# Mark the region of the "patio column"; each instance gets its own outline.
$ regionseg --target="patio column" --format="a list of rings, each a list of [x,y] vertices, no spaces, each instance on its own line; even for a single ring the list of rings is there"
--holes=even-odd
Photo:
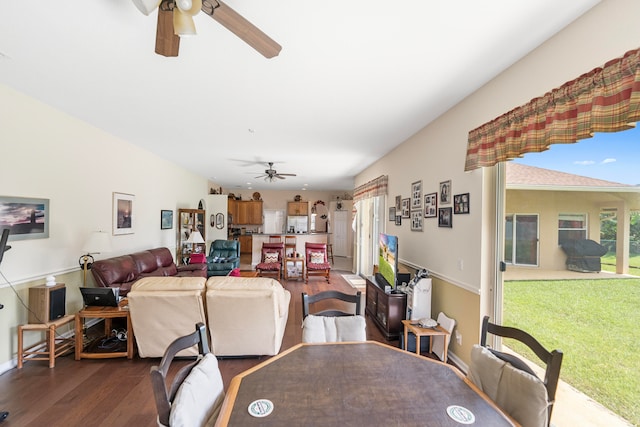
[[[617,219],[616,242],[616,274],[629,274],[629,260],[630,238],[630,210],[628,204],[624,201],[617,206]]]

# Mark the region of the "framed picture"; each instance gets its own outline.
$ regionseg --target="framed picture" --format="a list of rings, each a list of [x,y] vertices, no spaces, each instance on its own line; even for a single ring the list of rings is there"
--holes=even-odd
[[[173,211],[171,210],[161,210],[161,229],[172,229],[173,227]]]
[[[135,196],[131,194],[113,192],[113,222],[112,227],[113,229],[112,234],[117,235],[134,234],[134,204]]]
[[[49,199],[43,199],[0,196],[0,230],[9,229],[10,233],[8,239],[10,241],[24,240],[45,238],[49,237],[50,212],[49,205]]]
[[[223,229],[224,227],[224,214],[222,213],[217,213],[216,216],[216,228],[219,229]]]
[[[438,211],[438,225],[439,227],[443,227],[452,228],[452,209],[451,207],[447,207],[445,208],[439,208]]]
[[[418,210],[422,210],[422,181],[416,181],[411,184],[411,211]]]
[[[406,199],[402,199],[402,208],[401,212],[402,218],[409,218],[410,216],[410,198],[404,198]]]
[[[400,226],[402,223],[402,216],[399,214],[398,213],[395,217],[395,225]]]
[[[447,204],[451,203],[451,180],[447,180],[447,181],[440,182],[440,204]]]
[[[389,216],[389,221],[395,221],[396,212],[396,208],[394,207],[390,207],[389,209],[388,218]]]
[[[454,195],[454,214],[468,214],[470,211],[470,202],[469,193],[464,193],[462,194]]]
[[[395,199],[395,208],[396,212],[401,212],[401,196],[396,196]]]
[[[433,218],[437,217],[437,193],[429,193],[424,196],[424,218]]]
[[[414,231],[423,231],[423,214],[422,210],[418,210],[416,211],[412,211],[411,214],[411,230]]]

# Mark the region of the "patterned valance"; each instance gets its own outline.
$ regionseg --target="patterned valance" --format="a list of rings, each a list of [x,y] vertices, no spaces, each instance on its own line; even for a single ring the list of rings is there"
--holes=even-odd
[[[552,143],[574,143],[579,140],[592,137],[595,132],[613,132],[627,129],[634,126],[636,121],[640,121],[640,48],[626,53],[623,57],[615,59],[546,94],[527,103],[473,130],[469,134],[465,171],[471,170],[520,157],[525,153],[546,151]]]
[[[355,188],[354,193],[354,202],[365,199],[387,194],[388,176],[381,176],[377,178]]]

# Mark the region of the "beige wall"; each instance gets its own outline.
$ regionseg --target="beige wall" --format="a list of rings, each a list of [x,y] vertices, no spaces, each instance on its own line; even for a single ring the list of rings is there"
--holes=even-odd
[[[640,14],[640,2],[632,0],[607,0],[602,2],[537,49],[414,135],[386,156],[368,167],[356,177],[356,187],[383,174],[389,176],[389,189],[387,206],[392,206],[396,194],[408,198],[411,182],[422,180],[425,193],[437,190],[439,181],[451,179],[453,194],[470,192],[471,212],[467,215],[453,215],[453,229],[438,228],[436,219],[425,219],[424,232],[411,232],[408,221],[398,227],[385,221],[387,230],[399,236],[401,262],[428,268],[438,280],[434,293],[433,312],[442,311],[456,319],[463,336],[463,347],[453,344],[452,350],[462,363],[468,363],[471,345],[479,336],[481,317],[485,314],[492,315],[491,304],[501,283],[495,272],[497,261],[493,253],[496,243],[496,218],[504,215],[496,215],[496,172],[494,167],[464,173],[467,138],[469,131],[522,104],[638,46],[640,30],[636,20]]]

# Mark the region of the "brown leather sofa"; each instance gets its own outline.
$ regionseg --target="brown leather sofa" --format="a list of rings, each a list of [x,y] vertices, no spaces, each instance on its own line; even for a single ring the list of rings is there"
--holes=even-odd
[[[162,247],[97,261],[93,263],[91,270],[97,286],[106,287],[118,287],[120,296],[126,296],[134,282],[143,277],[169,276],[188,277],[207,277],[207,263],[176,266],[170,251],[166,247]]]

